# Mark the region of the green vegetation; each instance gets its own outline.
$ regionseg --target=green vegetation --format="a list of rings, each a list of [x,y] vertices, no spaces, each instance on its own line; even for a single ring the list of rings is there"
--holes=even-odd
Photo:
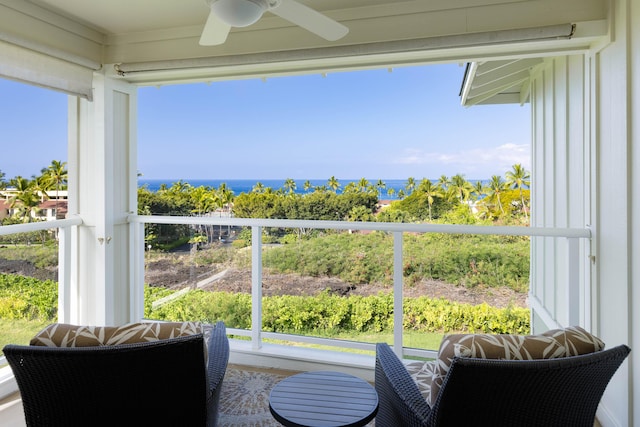
[[[408,285],[417,283],[423,279],[433,279],[470,287],[481,285],[492,287],[505,286],[520,292],[526,292],[528,288],[529,264],[529,239],[524,237],[422,234],[418,235],[406,235],[404,239],[403,274]],[[368,234],[327,234],[316,238],[265,250],[263,257],[264,264],[273,270],[284,273],[298,273],[302,275],[318,277],[324,276],[337,277],[349,283],[358,284],[376,283],[391,286],[393,270],[393,237],[387,233],[376,232]]]
[[[268,331],[327,337],[339,337],[357,340],[362,336],[389,335],[393,327],[393,302],[390,294],[343,297],[324,293],[314,297],[288,296],[263,297],[263,329]],[[411,331],[438,335],[449,332],[459,331],[526,334],[529,330],[529,310],[520,308],[499,309],[482,304],[476,306],[423,297],[404,299],[404,328]],[[0,274],[0,330],[9,330],[2,334],[1,345],[11,342],[25,342],[25,335],[30,336],[45,325],[57,321],[57,287],[55,282],[38,280],[21,276]],[[249,329],[251,325],[251,296],[247,294],[193,290],[175,299],[154,308],[154,303],[176,292],[161,288],[145,287],[145,318],[176,321],[197,320],[205,322],[224,321],[228,327]],[[16,327],[15,334],[11,327]]]
[[[0,273],[0,319],[16,319],[37,320],[44,321],[54,319],[57,315],[57,282],[51,281],[41,281],[33,278],[16,275],[4,274]]]
[[[361,333],[389,333],[393,327],[393,301],[390,294],[381,294],[374,296],[357,296],[343,297],[324,293],[315,297],[285,296],[263,297],[263,330],[275,332],[332,337],[347,333],[352,338]],[[529,333],[529,310],[521,308],[500,309],[481,304],[476,306],[423,297],[404,299],[404,328],[415,331],[441,333],[460,331],[495,333]],[[145,317],[150,319],[181,321],[196,319],[207,322],[223,320],[229,327],[247,329],[251,327],[251,296],[247,294],[236,294],[224,292],[209,292],[194,290],[155,309],[151,308],[154,302],[174,292],[147,287],[145,291]]]
[[[42,281],[27,277],[0,273],[0,349],[9,343],[26,344],[34,334],[48,324],[54,322],[57,318],[57,283],[52,281]]]
[[[449,178],[443,175],[436,181],[409,177],[405,187],[394,194],[399,198],[383,209],[377,205],[387,185],[380,179],[374,185],[364,178],[340,188],[340,182],[332,176],[324,186],[312,188],[308,182],[304,185],[305,194],[297,194],[294,179],[287,179],[283,188],[274,190],[257,182],[252,192],[236,195],[225,183],[217,188],[192,186],[181,180],[154,193],[143,187],[138,190],[138,214],[202,216],[218,213],[235,217],[349,221],[367,221],[494,225],[529,225],[529,173],[520,165],[515,165],[504,177],[494,175],[486,186],[479,182],[471,183],[459,174]],[[406,286],[412,286],[426,279],[439,280],[468,287],[508,287],[518,292],[528,291],[529,259],[529,239],[525,237],[443,235],[404,233],[403,275]],[[307,229],[264,229],[262,242],[279,244],[264,250],[264,267],[277,272],[319,277],[330,276],[357,285],[376,284],[390,289],[393,272],[393,240],[390,234]],[[281,296],[263,298],[263,329],[270,331],[375,342],[388,340],[393,320],[393,306],[390,294],[341,297],[326,293],[315,297]],[[483,304],[475,306],[438,299],[420,297],[404,299],[404,329],[418,342],[437,342],[443,333],[460,331],[525,334],[529,332],[529,310],[514,307],[500,309]],[[241,248],[251,244],[251,229],[232,230],[228,227],[147,224],[146,239],[155,254],[189,242],[193,248],[192,259],[195,263],[248,268],[251,256]],[[54,322],[57,314],[57,283],[3,274],[0,278],[0,326],[3,342],[22,342],[47,323]],[[165,320],[223,320],[231,328],[250,328],[251,295],[192,290],[170,302],[154,307],[154,302],[175,292],[167,289],[146,287],[145,292],[145,317]],[[9,201],[16,215],[3,220],[3,225],[29,221],[40,200],[54,190],[64,189],[67,177],[64,162],[55,161],[32,180],[16,177],[7,182],[0,170],[0,189],[13,187]],[[56,266],[57,256],[51,233],[41,232],[2,237],[1,243],[13,244],[1,250],[4,259],[33,259],[39,267]],[[220,246],[217,241],[232,236],[233,246]],[[44,243],[37,246],[18,246],[35,241]]]
[[[1,248],[0,253],[3,259],[12,260],[31,260],[37,268],[56,268],[58,264],[58,247],[53,241],[45,245],[13,245]]]

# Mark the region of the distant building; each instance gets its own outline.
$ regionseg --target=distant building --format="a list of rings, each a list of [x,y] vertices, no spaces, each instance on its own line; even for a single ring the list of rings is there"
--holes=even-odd
[[[10,216],[10,212],[9,203],[3,199],[0,199],[0,221]]]
[[[57,219],[64,219],[68,211],[67,190],[62,191],[52,191],[47,193],[47,195],[41,194],[41,202],[36,210],[31,213],[32,219],[49,221]],[[4,190],[0,190],[0,221],[15,214],[16,209],[10,207],[10,199],[17,191],[12,188]]]

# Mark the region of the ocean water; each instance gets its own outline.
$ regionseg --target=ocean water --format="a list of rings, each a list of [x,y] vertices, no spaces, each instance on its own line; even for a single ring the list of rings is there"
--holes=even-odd
[[[270,187],[275,191],[284,187],[285,179],[233,179],[229,180],[217,179],[204,180],[202,179],[182,179],[182,181],[187,183],[194,187],[206,186],[207,187],[217,188],[223,183],[237,195],[244,193],[250,193],[254,187],[258,182],[262,183],[265,188]],[[406,190],[406,186],[407,180],[395,179],[383,180],[386,187],[382,190],[381,199],[392,200],[397,198],[396,193],[401,189]],[[144,179],[140,178],[138,181],[138,187],[144,187],[153,192],[158,191],[163,183],[169,188],[179,179]],[[308,191],[304,189],[304,183],[308,180],[302,179],[295,180],[296,186],[295,193],[304,194],[313,190]],[[308,179],[312,187],[327,186],[328,179]],[[338,194],[350,182],[358,183],[360,179],[347,180],[339,179],[340,187],[337,192]],[[394,188],[394,193],[391,197],[387,191],[391,188]],[[378,179],[368,181],[373,185],[377,183]],[[416,186],[420,181],[416,180]]]

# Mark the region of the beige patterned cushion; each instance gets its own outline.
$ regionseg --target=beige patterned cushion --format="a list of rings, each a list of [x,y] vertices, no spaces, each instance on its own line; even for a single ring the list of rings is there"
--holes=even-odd
[[[196,334],[205,332],[203,326],[200,322],[151,322],[147,323],[132,323],[119,326],[82,326],[58,323],[47,326],[30,340],[30,346],[67,347],[102,346],[154,341]]]
[[[426,362],[422,361],[413,361],[405,364],[405,366],[411,377],[417,386],[422,396],[427,402],[431,402],[431,386],[436,366],[436,361],[430,361]]]
[[[524,360],[556,358],[590,353],[604,349],[604,343],[599,339],[580,327],[568,327],[564,329],[551,330],[542,334],[525,336],[521,335],[461,334],[455,334],[447,335],[443,338],[434,367],[425,368],[425,370],[431,369],[433,373],[430,391],[427,402],[433,406],[454,357],[463,357],[514,360]]]

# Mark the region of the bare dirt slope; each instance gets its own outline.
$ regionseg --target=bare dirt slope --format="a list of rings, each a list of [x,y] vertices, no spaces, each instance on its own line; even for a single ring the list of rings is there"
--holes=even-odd
[[[162,286],[172,288],[180,288],[193,285],[205,290],[251,293],[251,271],[231,268],[213,270],[208,266],[189,266],[170,259],[148,262],[144,281],[154,286]],[[279,295],[314,295],[327,289],[332,293],[340,295],[372,295],[381,292],[391,292],[390,288],[371,284],[353,285],[333,277],[312,277],[289,274],[274,273],[263,270],[262,291],[264,296]],[[416,285],[404,288],[404,296],[425,296],[472,304],[478,304],[485,302],[492,306],[503,308],[508,306],[527,307],[526,295],[504,288],[467,288],[433,280],[424,280]]]
[[[189,286],[196,286],[202,290],[251,293],[251,271],[231,268],[217,269],[210,266],[201,266],[191,265],[179,256],[170,256],[146,263],[145,282],[153,286],[159,286],[177,289]],[[381,292],[390,292],[390,288],[369,284],[353,285],[332,277],[312,277],[289,274],[272,273],[265,270],[263,274],[263,296],[282,295],[314,295],[327,289],[332,293],[340,295],[372,295]],[[504,288],[469,288],[432,280],[424,280],[416,285],[404,288],[404,296],[426,296],[434,298],[441,298],[462,303],[477,304],[484,302],[496,307],[506,307],[510,305],[518,307],[526,307],[526,295]],[[31,262],[23,260],[6,260],[0,258],[0,273],[18,274],[45,280],[57,280],[57,269],[43,269],[35,267]]]

